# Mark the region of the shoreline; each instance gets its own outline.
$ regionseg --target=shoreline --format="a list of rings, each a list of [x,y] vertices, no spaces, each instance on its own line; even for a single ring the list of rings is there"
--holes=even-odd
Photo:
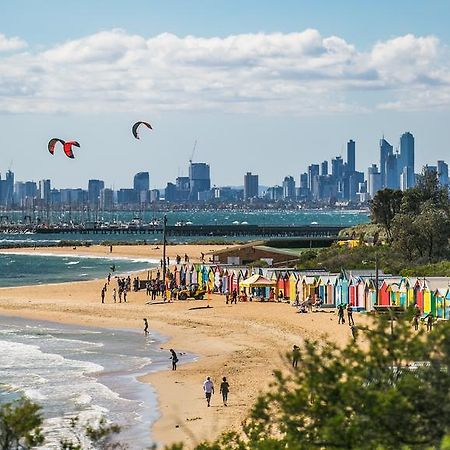
[[[181,364],[177,371],[165,370],[145,375],[140,380],[151,383],[157,393],[160,415],[159,419],[153,424],[151,434],[155,441],[166,445],[183,441],[187,449],[204,440],[213,440],[224,431],[238,430],[260,392],[266,390],[272,380],[274,369],[287,367],[285,356],[295,344],[300,345],[305,338],[319,338],[325,333],[338,344],[346,342],[351,336],[349,328],[337,324],[336,316],[330,313],[296,314],[295,309],[284,303],[252,302],[227,305],[222,295],[211,295],[210,308],[206,308],[206,302],[199,300],[177,301],[173,303],[146,305],[148,298],[143,291],[129,293],[128,303],[111,303],[109,287],[105,304],[100,303],[99,292],[105,280],[94,280],[58,284],[0,289],[0,314],[5,315],[108,328],[142,329],[142,318],[147,316],[150,330],[170,338],[160,346],[165,349],[174,348],[177,353],[181,350],[197,356],[195,361]],[[217,391],[212,400],[211,407],[207,409],[201,385],[207,376],[211,376],[216,385]],[[218,385],[224,375],[230,383],[230,393],[228,407],[223,407],[219,398]],[[190,246],[191,256],[214,247]],[[184,254],[181,246],[171,246],[174,253]],[[356,314],[357,323],[365,320]]]

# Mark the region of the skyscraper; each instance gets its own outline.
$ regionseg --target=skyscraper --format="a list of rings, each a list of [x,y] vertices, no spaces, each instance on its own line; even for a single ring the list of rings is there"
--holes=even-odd
[[[386,171],[386,167],[387,161],[389,156],[393,154],[393,146],[383,137],[380,141],[380,166],[381,182],[381,186],[386,188],[387,184]]]
[[[319,165],[317,164],[313,164],[308,167],[308,188],[311,192],[312,188],[313,180],[315,176],[319,176]]]
[[[328,174],[328,160],[327,162],[326,160],[321,163],[321,175],[323,176],[327,176]]]
[[[331,163],[332,169],[332,176],[337,180],[341,178],[343,174],[344,168],[344,163],[342,157],[338,156],[337,157],[332,159]]]
[[[288,200],[294,200],[295,198],[295,181],[293,177],[291,176],[286,176],[283,181],[283,199]]]
[[[88,182],[88,201],[90,205],[94,207],[98,207],[100,203],[100,193],[103,188],[104,190],[104,181],[95,179],[90,179]]]
[[[139,172],[134,176],[133,185],[133,189],[135,190],[138,202],[141,203],[146,203],[149,199],[149,193],[150,185],[149,172]]]
[[[198,201],[198,193],[201,192],[209,191],[211,187],[210,174],[210,166],[205,163],[198,163],[190,162],[189,171],[190,190],[190,194],[189,199],[192,201]]]
[[[449,175],[448,164],[441,160],[440,160],[438,161],[437,162],[437,176],[438,174],[439,183],[443,186],[448,186],[449,184]]]
[[[42,201],[44,205],[48,205],[50,203],[50,199],[51,183],[50,179],[39,180],[39,196]]]
[[[247,201],[252,198],[258,198],[259,182],[258,175],[254,175],[250,172],[247,172],[244,176],[244,201]]]
[[[354,173],[356,169],[355,162],[356,158],[355,151],[355,141],[353,140],[349,140],[347,144],[347,170],[349,175],[350,175]]]
[[[414,142],[414,136],[409,132],[405,132],[400,139],[400,153],[399,160],[400,164],[399,168],[399,172],[407,174],[406,184],[406,188],[410,188],[414,186],[415,153]],[[403,171],[406,166],[407,170]]]
[[[373,198],[376,194],[382,187],[381,178],[381,174],[378,170],[378,168],[376,164],[372,164],[372,166],[368,168],[368,174],[367,181],[368,183],[367,190],[369,194],[370,198]]]

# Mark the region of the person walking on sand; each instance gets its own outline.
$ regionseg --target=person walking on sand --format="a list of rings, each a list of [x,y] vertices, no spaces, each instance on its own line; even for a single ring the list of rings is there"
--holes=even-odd
[[[237,290],[235,289],[233,289],[232,294],[232,299],[231,304],[233,304],[233,301],[236,305],[237,303],[237,299],[238,295],[237,294]]]
[[[292,366],[293,368],[297,368],[299,359],[300,359],[300,348],[296,345],[293,346],[292,355]]]
[[[419,316],[417,315],[415,315],[413,319],[413,324],[415,331],[418,331],[419,327]]]
[[[176,353],[173,349],[170,349],[171,356],[170,359],[172,359],[172,370],[177,370],[177,367],[178,357]]]
[[[344,312],[344,308],[342,304],[341,303],[338,307],[338,324],[344,324],[345,322]]]
[[[229,391],[229,384],[227,381],[226,377],[223,377],[222,382],[220,386],[220,392],[222,395],[223,402],[224,406],[227,406],[228,395]]]
[[[210,377],[208,376],[203,384],[203,388],[205,395],[207,403],[207,406],[210,407],[210,403],[212,394],[214,394],[214,385]]]
[[[433,323],[433,317],[431,313],[429,313],[426,318],[426,328],[427,332],[431,332],[432,331]]]
[[[115,304],[116,302],[116,288],[114,288],[113,291],[112,295],[113,301]]]
[[[108,273],[107,282],[108,286],[110,283],[111,277],[111,273]]]
[[[148,334],[148,323],[147,318],[145,318],[143,319],[144,323],[144,335],[147,336]]]
[[[347,313],[349,326],[351,326],[355,324],[354,322],[353,315],[353,309],[351,304],[349,303],[348,302],[347,309]]]
[[[103,305],[105,298],[105,290],[106,289],[102,288],[101,293],[101,302]]]
[[[127,288],[125,288],[123,292],[123,297],[125,304],[127,301]]]
[[[230,294],[229,295],[229,291],[227,288],[225,291],[226,304],[230,303],[229,302]]]
[[[109,248],[110,253],[112,253],[113,249],[113,247],[111,244]]]

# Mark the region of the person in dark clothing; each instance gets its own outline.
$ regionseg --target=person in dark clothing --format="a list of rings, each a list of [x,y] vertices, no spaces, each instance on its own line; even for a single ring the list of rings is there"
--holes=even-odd
[[[300,357],[300,350],[298,346],[296,345],[293,346],[292,357],[292,364],[293,368],[297,368],[299,359]]]
[[[234,301],[235,304],[237,304],[237,291],[235,288],[232,293],[232,298],[231,305]]]
[[[413,319],[413,324],[415,331],[418,331],[419,327],[419,316],[417,315],[415,315]]]
[[[148,322],[146,318],[143,319],[144,323],[144,333],[146,337],[148,334]]]
[[[105,297],[105,290],[106,289],[102,288],[101,293],[101,302],[104,303]]]
[[[172,370],[176,370],[177,369],[177,365],[178,359],[176,352],[172,349],[170,349],[171,356],[170,359],[172,359]]]
[[[426,326],[427,332],[431,332],[432,331],[433,323],[433,317],[431,313],[429,313],[426,318]]]
[[[220,393],[222,394],[223,402],[224,406],[227,406],[228,395],[229,391],[229,384],[227,381],[226,377],[223,377],[222,382],[220,386]]]
[[[347,310],[348,320],[349,326],[355,325],[354,324],[353,313],[353,309],[351,304],[349,303],[347,306]]]
[[[338,324],[343,324],[345,323],[344,312],[344,308],[342,304],[341,303],[338,307]]]

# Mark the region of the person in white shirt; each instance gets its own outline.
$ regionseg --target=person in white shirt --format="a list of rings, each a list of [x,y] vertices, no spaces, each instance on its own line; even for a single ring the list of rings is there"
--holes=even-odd
[[[207,402],[207,406],[210,407],[211,395],[214,394],[214,385],[210,377],[208,376],[203,384],[203,388]]]

